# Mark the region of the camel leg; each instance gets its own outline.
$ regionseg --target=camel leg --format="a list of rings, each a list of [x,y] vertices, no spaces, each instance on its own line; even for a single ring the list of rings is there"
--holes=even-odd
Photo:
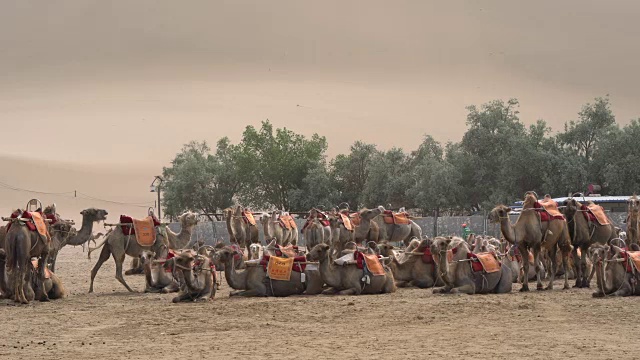
[[[122,269],[123,271],[123,265],[125,258],[125,254],[118,255],[117,256],[115,252],[112,252],[113,257],[116,264],[116,271],[115,278],[130,292],[134,292],[129,286],[126,282],[123,276]]]
[[[587,249],[583,249],[581,252],[581,256],[580,263],[582,278],[582,287],[585,288],[590,288],[590,284],[588,280],[588,277],[586,273],[586,263]]]
[[[45,286],[44,282],[46,281],[45,276],[46,278],[45,272],[47,265],[47,255],[45,255],[40,257],[38,261],[39,270],[38,275],[39,287],[40,285],[42,289],[42,293],[41,296],[39,300],[45,302],[49,301],[49,298],[47,293],[45,290]]]
[[[582,286],[582,267],[580,261],[582,260],[578,257],[577,252],[578,247],[575,247],[572,252],[572,257],[573,255],[574,262],[576,281],[574,287],[575,288],[581,288]]]
[[[101,251],[99,258],[91,272],[91,277],[89,293],[93,293],[94,290],[93,285],[94,283],[94,279],[101,266],[102,266],[104,262],[108,260],[108,259],[111,254],[110,245],[104,244],[104,246]]]
[[[19,267],[14,267],[14,289],[15,301],[23,304],[27,304],[28,302],[25,295],[24,290],[24,279],[25,275],[24,270],[25,267],[20,263]]]
[[[452,288],[447,285],[443,286],[445,287],[435,288],[432,291],[433,294],[445,294],[450,292]]]
[[[403,288],[410,287],[411,285],[411,283],[407,281],[396,280],[396,286],[399,288]]]
[[[335,288],[331,287],[328,288],[322,291],[322,294],[325,295],[333,295],[337,293],[337,290]]]
[[[467,284],[462,286],[453,288],[450,292],[453,294],[462,293],[470,295],[474,295],[475,293],[475,286],[472,284]]]
[[[562,264],[564,271],[564,285],[563,289],[565,290],[570,289],[569,281],[568,266],[568,258],[569,254],[565,253],[563,253],[562,260]],[[594,268],[595,270],[595,265]]]
[[[556,255],[557,251],[557,246],[554,245],[548,252],[550,257],[551,265],[551,269],[550,280],[546,288],[546,290],[552,290],[553,288],[553,283],[555,280],[556,275],[557,271],[557,259]]]
[[[186,293],[180,294],[172,299],[172,302],[175,303],[187,301],[193,301],[193,297],[191,293],[187,292]]]
[[[501,277],[499,282],[495,289],[495,293],[501,294],[504,293],[510,293],[512,290],[512,281],[513,275],[511,270],[512,269],[505,265],[502,265],[501,270]]]
[[[431,279],[415,279],[411,281],[411,285],[422,289],[434,287],[434,281]]]
[[[256,289],[252,289],[250,290],[242,291],[230,294],[230,296],[254,297],[265,296],[266,296],[266,293],[259,291],[261,290]]]
[[[360,295],[361,291],[361,289],[359,288],[350,288],[338,292],[337,294],[340,295]]]
[[[173,281],[172,283],[164,287],[161,291],[163,293],[168,293],[177,292],[179,289],[177,282]]]
[[[529,291],[529,285],[528,287],[529,278],[528,280],[529,274],[529,269],[528,250],[525,245],[522,242],[518,247],[518,249],[522,255],[523,261],[523,266],[524,275],[522,278],[522,287],[520,290],[521,292],[525,292]]]
[[[544,286],[542,282],[542,270],[540,256],[540,248],[541,247],[537,246],[533,249],[534,256],[534,260],[536,277],[537,286],[536,284],[536,289],[539,290],[544,290]]]

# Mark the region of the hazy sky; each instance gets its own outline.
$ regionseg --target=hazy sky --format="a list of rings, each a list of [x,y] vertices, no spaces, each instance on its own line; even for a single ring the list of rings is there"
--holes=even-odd
[[[619,123],[640,116],[640,72],[637,67],[640,57],[640,4],[636,1],[598,1],[576,0],[523,2],[517,1],[173,1],[144,0],[128,1],[20,1],[2,1],[0,16],[0,155],[29,157],[92,164],[145,163],[158,171],[184,143],[194,139],[214,142],[225,134],[237,142],[246,124],[258,125],[264,119],[308,135],[316,132],[328,137],[331,155],[345,151],[356,138],[375,143],[384,149],[397,145],[408,150],[416,148],[425,132],[442,141],[459,140],[465,130],[465,106],[502,98],[517,97],[521,102],[521,118],[528,124],[542,117],[558,130],[594,97],[610,94]]]

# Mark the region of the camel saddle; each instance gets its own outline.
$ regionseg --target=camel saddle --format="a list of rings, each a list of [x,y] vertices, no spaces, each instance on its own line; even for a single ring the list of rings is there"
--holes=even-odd
[[[636,270],[636,271],[640,271],[640,251],[625,251],[630,261],[633,265]],[[629,261],[627,263],[627,272],[631,272]]]
[[[142,220],[133,218],[126,215],[121,215],[120,218],[121,227],[123,234],[128,236],[135,235],[138,244],[145,247],[152,246],[156,240],[156,231],[155,227],[160,225],[160,222],[153,216],[149,216]],[[132,224],[130,225],[123,225],[125,224]]]
[[[354,229],[354,227],[350,218],[349,215],[348,215],[344,213],[339,213],[340,221],[344,226],[346,230],[351,231],[355,230]]]
[[[31,263],[34,269],[37,270],[39,269],[39,265],[38,260],[37,258],[32,258],[31,261]],[[45,279],[50,279],[51,277],[51,271],[47,268],[49,267],[45,267]]]
[[[295,222],[295,221],[291,215],[281,215],[279,218],[279,225],[283,228],[288,230],[295,229],[297,230],[297,226]]]
[[[267,255],[263,255],[262,259],[260,260],[260,264],[267,273],[272,280],[289,280],[291,271],[300,272],[304,272],[306,268],[306,264],[307,260],[305,256],[294,257],[290,258],[285,258],[274,256]],[[275,271],[276,270],[284,270],[284,266],[280,266],[285,264],[288,268],[288,274],[286,279],[275,278],[283,275],[285,274],[277,274],[282,271]],[[273,277],[269,269],[274,269],[275,276],[277,277]],[[272,261],[271,259],[275,259],[273,261],[277,261],[272,268]]]
[[[501,267],[501,264],[493,253],[485,252],[487,253],[468,253],[468,257],[471,261],[472,271],[476,272],[484,270],[485,273],[493,273],[499,271]]]
[[[324,227],[330,226],[330,222],[329,222],[327,214],[319,210],[316,210],[316,217]],[[310,215],[301,230],[301,232],[305,230],[311,223],[313,219]]]
[[[584,215],[587,220],[592,222],[596,222],[600,225],[609,225],[610,222],[602,207],[593,203],[586,205],[582,205],[581,210],[583,210]]]
[[[360,269],[364,269],[364,265],[366,268],[372,275],[377,276],[381,276],[386,274],[377,254],[367,254],[359,251],[355,251],[354,255],[356,262],[357,267]]]
[[[542,201],[538,201],[534,206],[534,208],[544,210],[542,211],[538,211],[539,216],[541,222],[548,222],[552,220],[565,220],[564,216],[559,210],[557,202],[551,199],[543,199]]]
[[[352,224],[355,226],[359,226],[361,222],[360,212],[355,212],[350,214],[349,215],[350,219]]]
[[[405,225],[409,225],[410,223],[409,214],[405,212],[400,213],[396,213],[388,210],[383,213],[383,218],[385,223],[388,224]]]
[[[434,262],[433,256],[431,251],[430,247],[427,247],[424,252],[421,258],[423,263],[428,264],[433,264]]]
[[[276,243],[276,247],[275,252],[277,256],[283,256],[289,258],[295,258],[298,254],[298,247],[291,244],[290,244],[286,246],[277,245]]]
[[[49,242],[51,241],[51,238],[47,228],[47,225],[45,221],[42,213],[38,211],[33,212],[25,211],[15,211],[11,214],[11,218],[14,219],[19,217],[22,218],[31,220],[25,223],[28,229],[33,232],[37,232]],[[8,233],[11,226],[11,223],[9,223],[6,228]]]
[[[514,246],[509,249],[508,254],[510,257],[511,261],[517,260],[516,261],[521,263],[522,261],[522,257],[517,247]],[[534,256],[533,254],[530,250],[528,253],[528,259],[530,264],[534,264]],[[580,251],[580,249],[577,250]]]
[[[236,261],[240,261],[244,256],[244,252],[242,248],[236,243],[232,243],[230,246],[233,250],[237,252],[236,256],[235,254],[234,256],[234,260]]]
[[[244,210],[242,215],[245,223],[250,225],[252,226],[256,226],[256,221],[254,217],[252,212],[249,210]]]

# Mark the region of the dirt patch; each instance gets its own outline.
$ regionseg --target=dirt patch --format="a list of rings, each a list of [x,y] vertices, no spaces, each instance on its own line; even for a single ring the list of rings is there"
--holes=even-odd
[[[7,300],[0,301],[0,316],[3,330],[0,339],[0,358],[44,357],[93,359],[120,358],[140,359],[144,358],[173,359],[179,347],[180,358],[201,357],[235,359],[279,357],[285,359],[320,357],[324,359],[341,358],[424,358],[428,356],[447,358],[502,359],[521,358],[542,359],[559,358],[637,358],[630,345],[637,343],[635,332],[640,316],[636,310],[637,298],[617,298],[591,299],[591,289],[562,291],[560,281],[553,292],[518,293],[515,285],[513,293],[504,295],[432,295],[431,290],[401,289],[395,294],[352,297],[332,296],[238,299],[228,297],[229,288],[225,283],[213,302],[193,304],[171,304],[172,295],[129,293],[115,280],[112,259],[105,264],[96,278],[95,294],[87,294],[90,270],[96,260],[88,261],[80,248],[65,248],[58,257],[57,269],[70,295],[63,300],[19,306]],[[143,276],[130,276],[125,278],[135,290],[143,291]]]

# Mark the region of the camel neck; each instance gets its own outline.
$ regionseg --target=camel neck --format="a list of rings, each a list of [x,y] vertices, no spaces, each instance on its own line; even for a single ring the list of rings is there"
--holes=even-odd
[[[83,244],[89,240],[92,234],[94,221],[91,219],[87,218],[87,216],[83,216],[82,226],[76,235],[71,237],[67,240],[65,244],[73,246],[78,246]]]
[[[321,276],[324,282],[329,286],[338,288],[341,286],[340,275],[336,272],[339,272],[331,265],[331,261],[328,252],[325,257],[320,261],[320,268]]]
[[[509,243],[514,244],[515,244],[516,240],[514,238],[514,228],[510,221],[508,217],[505,217],[500,219],[501,228],[501,232],[503,236]]]
[[[238,273],[235,268],[235,260],[233,255],[231,255],[229,260],[225,261],[225,278],[229,286],[237,290],[241,290],[245,289],[246,285],[246,278],[247,270],[245,270],[241,273]]]

